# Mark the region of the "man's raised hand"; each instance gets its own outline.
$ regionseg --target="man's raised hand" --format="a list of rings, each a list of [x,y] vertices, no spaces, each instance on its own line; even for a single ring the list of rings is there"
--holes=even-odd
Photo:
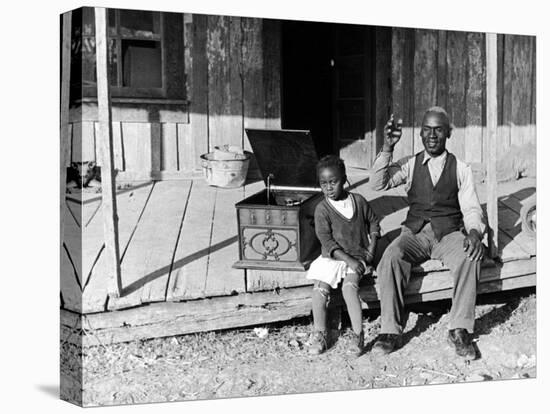
[[[402,119],[398,119],[396,123],[393,114],[391,114],[390,118],[386,124],[384,130],[384,138],[385,138],[383,147],[383,151],[387,152],[391,152],[396,144],[400,139],[402,135],[402,126],[403,122]]]

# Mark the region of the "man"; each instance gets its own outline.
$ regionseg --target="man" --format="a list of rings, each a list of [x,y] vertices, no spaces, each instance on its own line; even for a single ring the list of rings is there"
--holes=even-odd
[[[450,314],[448,340],[458,355],[468,360],[475,359],[476,353],[471,341],[474,326],[476,291],[484,249],[481,241],[484,230],[483,215],[475,189],[471,168],[446,150],[446,142],[451,136],[451,126],[446,111],[440,107],[432,107],[424,113],[420,134],[425,149],[405,162],[398,164],[391,164],[393,150],[401,137],[401,120],[395,123],[392,116],[385,129],[385,141],[381,152],[374,163],[372,181],[374,189],[381,190],[405,184],[410,208],[400,234],[386,249],[377,268],[379,284],[382,321],[381,332],[373,347],[373,352],[380,354],[390,353],[400,346],[404,320],[404,291],[410,279],[411,269],[413,265],[432,258],[441,260],[450,270],[453,280],[452,303]]]

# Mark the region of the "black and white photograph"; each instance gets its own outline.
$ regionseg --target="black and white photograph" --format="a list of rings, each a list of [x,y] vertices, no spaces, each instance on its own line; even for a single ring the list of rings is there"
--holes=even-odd
[[[537,35],[415,27],[325,21],[88,6],[66,11],[59,16],[60,143],[59,186],[60,224],[60,399],[86,407],[407,387],[509,380],[532,381],[537,378],[537,106]]]

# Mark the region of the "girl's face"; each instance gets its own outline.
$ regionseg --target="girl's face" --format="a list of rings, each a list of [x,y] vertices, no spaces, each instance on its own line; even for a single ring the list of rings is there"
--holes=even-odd
[[[324,195],[329,198],[333,200],[339,200],[343,193],[343,188],[345,181],[345,175],[342,175],[340,171],[336,168],[332,167],[327,167],[319,170],[319,178],[320,186]]]

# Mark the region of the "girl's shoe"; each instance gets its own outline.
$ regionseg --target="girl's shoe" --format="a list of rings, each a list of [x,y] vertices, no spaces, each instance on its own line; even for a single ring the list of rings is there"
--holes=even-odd
[[[352,344],[350,348],[350,349],[355,355],[359,356],[363,353],[364,343],[364,335],[362,330],[359,334],[358,334],[354,332],[351,333]]]
[[[324,352],[328,347],[328,336],[326,331],[315,331],[313,334],[311,344],[308,353],[314,355],[318,355]]]

